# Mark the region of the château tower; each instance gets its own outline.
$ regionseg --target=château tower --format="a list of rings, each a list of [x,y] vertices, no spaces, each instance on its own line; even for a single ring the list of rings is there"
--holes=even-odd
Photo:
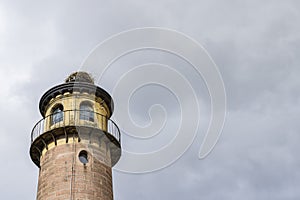
[[[31,134],[31,140],[30,155],[32,160],[39,168],[37,200],[63,200],[67,199],[74,200],[84,199],[99,200],[113,200],[112,177],[112,167],[119,161],[121,154],[121,140],[119,128],[110,118],[113,112],[113,101],[110,95],[106,91],[95,85],[93,79],[85,72],[75,72],[68,77],[65,82],[50,89],[41,97],[39,105],[40,112],[43,118],[34,127]]]

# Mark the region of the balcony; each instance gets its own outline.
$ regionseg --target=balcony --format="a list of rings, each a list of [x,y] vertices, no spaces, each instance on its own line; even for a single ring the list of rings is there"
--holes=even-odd
[[[101,114],[92,111],[84,110],[68,110],[64,111],[60,111],[47,116],[36,123],[31,133],[31,147],[30,151],[31,157],[35,164],[39,166],[39,160],[42,153],[43,149],[48,149],[48,144],[52,142],[56,143],[58,139],[64,138],[68,143],[68,138],[74,136],[75,133],[78,136],[79,140],[83,139],[87,140],[88,134],[90,138],[91,132],[99,138],[103,138],[103,135],[111,144],[112,154],[116,154],[115,159],[112,161],[113,165],[116,163],[119,158],[121,140],[120,131],[118,127],[112,120]]]
[[[55,113],[47,116],[39,121],[34,127],[31,133],[31,143],[42,134],[55,129],[70,126],[81,127],[81,126],[101,129],[101,130],[110,134],[120,143],[121,142],[120,131],[117,125],[112,120],[101,114],[95,112],[82,110],[67,110],[59,113]]]

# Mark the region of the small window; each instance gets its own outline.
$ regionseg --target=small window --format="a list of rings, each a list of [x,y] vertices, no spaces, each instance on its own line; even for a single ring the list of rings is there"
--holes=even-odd
[[[93,108],[91,104],[87,102],[84,102],[80,104],[80,119],[83,120],[92,121],[93,123],[94,119],[94,113]]]
[[[57,122],[63,121],[63,106],[60,104],[56,106],[52,109],[51,123],[54,124],[59,123]]]
[[[84,165],[88,163],[88,156],[87,152],[83,150],[83,151],[80,152],[78,157],[79,157],[80,162],[84,164]]]

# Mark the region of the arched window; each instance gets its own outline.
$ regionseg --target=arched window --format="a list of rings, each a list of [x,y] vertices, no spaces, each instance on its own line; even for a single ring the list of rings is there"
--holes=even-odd
[[[63,106],[60,104],[56,105],[52,110],[51,120],[51,124],[55,124],[61,121],[63,121]]]
[[[80,119],[83,120],[92,121],[93,123],[94,119],[94,113],[92,105],[88,102],[82,102],[80,105]]]

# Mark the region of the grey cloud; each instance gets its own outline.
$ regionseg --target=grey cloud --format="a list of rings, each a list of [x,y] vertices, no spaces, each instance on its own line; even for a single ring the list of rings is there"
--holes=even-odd
[[[1,88],[9,88],[5,101],[1,99],[0,112],[1,130],[0,152],[4,163],[0,169],[2,199],[35,199],[38,169],[31,163],[28,153],[30,142],[30,130],[39,119],[38,101],[43,92],[54,85],[61,83],[68,74],[78,69],[81,63],[95,45],[111,35],[130,28],[145,26],[159,26],[173,28],[191,36],[203,44],[219,67],[225,83],[228,99],[228,112],[227,121],[221,138],[213,152],[205,160],[198,160],[198,151],[207,125],[202,126],[194,143],[184,156],[168,168],[154,173],[139,175],[131,175],[114,171],[114,194],[116,200],[129,199],[204,199],[208,200],[221,199],[286,199],[299,199],[300,195],[298,188],[300,180],[299,173],[300,160],[298,155],[299,149],[299,52],[299,3],[295,1],[272,1],[267,2],[255,1],[188,1],[184,2],[164,1],[125,1],[127,2],[66,1],[62,3],[29,1],[25,2],[5,1],[1,2],[0,11],[4,9],[5,30],[0,39],[1,73],[9,68],[16,73],[28,72],[29,80],[22,80],[16,83],[15,76],[4,76]],[[203,83],[196,87],[199,99],[206,92],[203,105],[208,107],[209,100]],[[133,109],[138,118],[147,122],[142,112],[149,101],[137,105],[138,109]],[[110,89],[116,80],[108,80],[120,74],[103,79],[105,87]],[[181,62],[166,55],[166,60],[172,64]],[[195,75],[188,79],[193,83],[198,83]],[[124,64],[134,64],[139,62],[124,60]],[[169,116],[172,122],[177,116]],[[15,109],[10,109],[7,105],[11,106],[16,105]],[[209,116],[205,116],[205,124]]]

